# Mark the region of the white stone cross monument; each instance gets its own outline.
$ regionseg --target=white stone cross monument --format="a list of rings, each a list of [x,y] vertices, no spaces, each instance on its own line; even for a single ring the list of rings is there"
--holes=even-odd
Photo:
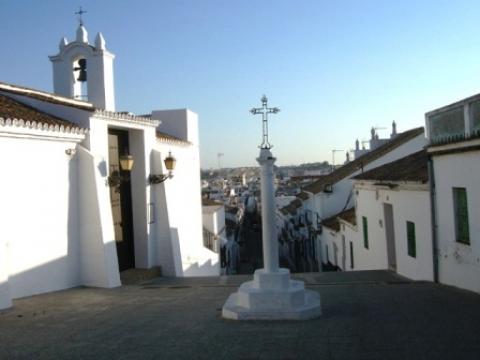
[[[260,147],[260,154],[257,160],[261,167],[261,191],[263,252],[264,268],[255,270],[253,281],[249,281],[242,284],[236,293],[231,294],[222,309],[222,316],[229,319],[240,320],[299,320],[315,318],[321,315],[320,297],[318,293],[310,290],[306,290],[303,281],[291,280],[289,269],[279,268],[278,241],[275,220],[275,196],[273,167],[275,160],[270,150],[272,147],[268,140],[268,114],[280,112],[278,108],[268,108],[266,95],[261,98],[262,108],[252,108],[251,114],[262,114],[263,128],[263,138]]]

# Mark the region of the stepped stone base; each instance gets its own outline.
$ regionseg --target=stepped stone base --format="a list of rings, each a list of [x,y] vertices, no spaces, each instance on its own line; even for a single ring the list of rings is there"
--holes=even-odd
[[[320,295],[314,291],[306,290],[302,281],[291,280],[289,270],[287,269],[279,269],[279,271],[274,273],[267,273],[262,269],[258,269],[254,275],[254,280],[242,284],[237,292],[230,295],[222,310],[222,315],[224,318],[237,320],[303,320],[315,318],[321,315]]]

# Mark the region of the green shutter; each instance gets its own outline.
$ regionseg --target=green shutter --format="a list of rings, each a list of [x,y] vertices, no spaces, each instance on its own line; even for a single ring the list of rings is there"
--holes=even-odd
[[[469,234],[468,211],[467,193],[465,188],[453,188],[454,203],[454,207],[455,215],[454,213],[455,223],[456,241],[466,244],[470,244]]]
[[[415,227],[415,223],[408,221],[406,222],[407,226],[407,237],[408,255],[412,257],[416,258],[416,240]]]
[[[364,246],[367,250],[369,248],[368,235],[368,225],[367,218],[364,216],[362,217],[363,229]]]

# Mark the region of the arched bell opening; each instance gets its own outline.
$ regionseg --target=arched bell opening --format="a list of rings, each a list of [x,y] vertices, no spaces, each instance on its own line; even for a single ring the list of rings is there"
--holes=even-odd
[[[87,74],[87,59],[83,58],[77,58],[73,63],[73,97],[79,100],[88,101],[88,97]]]

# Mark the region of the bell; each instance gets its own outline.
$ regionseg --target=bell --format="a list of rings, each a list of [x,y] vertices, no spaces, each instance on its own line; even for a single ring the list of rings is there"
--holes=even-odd
[[[86,71],[87,67],[87,63],[86,59],[82,59],[84,58],[78,60],[78,67],[75,67],[74,70],[75,71],[79,70],[79,75],[77,79],[77,81],[83,82],[87,81],[87,73]]]
[[[87,80],[87,74],[86,70],[83,70],[83,69],[79,71],[79,75],[77,79],[77,81],[82,82],[86,82]]]

